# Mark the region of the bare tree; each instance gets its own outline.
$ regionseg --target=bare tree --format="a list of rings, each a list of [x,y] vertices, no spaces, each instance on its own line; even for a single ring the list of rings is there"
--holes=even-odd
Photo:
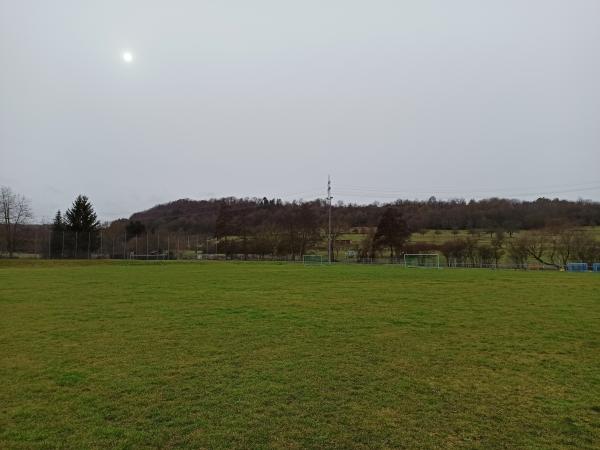
[[[528,245],[528,240],[519,236],[510,240],[508,246],[508,256],[512,262],[520,266],[524,266],[527,262],[529,256]]]
[[[535,260],[544,265],[558,266],[555,261],[556,251],[555,239],[553,235],[546,230],[540,230],[538,231],[530,232],[526,234],[522,233],[518,239],[523,242],[522,244],[529,256],[533,257]]]
[[[337,260],[339,253],[341,245],[339,241],[340,236],[344,233],[350,228],[350,224],[337,216],[334,216],[332,222],[331,234],[332,246],[332,251],[334,254],[334,260]]]
[[[0,208],[4,225],[7,250],[10,258],[12,257],[15,251],[18,232],[21,226],[31,220],[33,216],[29,200],[25,197],[12,191],[10,187],[2,186],[0,189]]]
[[[574,233],[572,251],[572,255],[576,261],[592,263],[600,259],[600,242],[594,238],[593,234],[588,231],[582,230],[578,230]]]
[[[554,241],[556,261],[561,267],[564,267],[570,260],[574,251],[576,231],[569,229],[561,229],[555,237]]]
[[[360,258],[373,258],[376,256],[375,253],[374,241],[375,237],[375,230],[370,228],[364,236],[360,243],[359,254]]]
[[[522,233],[511,242],[511,254],[516,255],[524,253],[533,258],[542,264],[553,266],[557,268],[563,267],[569,260],[573,252],[574,246],[574,237],[573,230],[566,227],[555,227],[526,233]]]
[[[499,265],[500,260],[505,253],[504,247],[505,235],[503,230],[496,230],[494,235],[491,241],[491,245],[493,249],[493,256],[496,267]]]

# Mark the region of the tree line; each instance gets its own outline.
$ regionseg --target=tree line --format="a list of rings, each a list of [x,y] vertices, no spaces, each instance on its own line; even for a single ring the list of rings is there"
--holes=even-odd
[[[502,258],[509,259],[515,264],[532,259],[542,264],[560,266],[570,258],[591,260],[597,257],[597,243],[594,237],[578,228],[590,225],[600,225],[600,204],[595,202],[540,199],[531,202],[502,199],[491,199],[467,202],[460,200],[441,201],[431,198],[426,201],[399,200],[393,203],[362,205],[338,203],[332,206],[332,241],[337,255],[340,234],[351,232],[360,233],[363,238],[353,246],[358,258],[371,258],[384,255],[393,259],[407,252],[412,253],[435,251],[445,256],[446,261],[469,265],[498,264]],[[124,219],[100,224],[91,202],[86,196],[80,194],[63,214],[58,211],[50,228],[53,237],[46,247],[48,254],[59,255],[67,248],[75,250],[69,254],[76,256],[97,251],[101,243],[102,235],[115,246],[115,240],[124,239],[125,247],[119,244],[123,258],[128,250],[127,243],[135,238],[136,248],[140,236],[156,235],[156,251],[165,246],[159,237],[176,233],[193,234],[197,239],[196,250],[234,255],[272,255],[296,259],[307,253],[326,250],[328,215],[328,203],[323,200],[285,202],[281,199],[253,198],[227,198],[196,201],[185,199],[157,206]],[[6,188],[2,188],[0,199],[4,218],[3,236],[8,254],[13,255],[20,231],[32,217],[28,200]],[[424,229],[483,230],[490,234],[490,239],[482,244],[475,236],[464,238],[455,237],[442,244],[409,243],[411,235]],[[513,240],[514,232],[524,230],[528,233],[519,232]]]
[[[411,230],[415,232],[421,229],[459,230],[464,229],[504,230],[509,233],[519,230],[541,229],[558,221],[567,222],[575,226],[589,226],[600,225],[600,203],[581,200],[575,201],[541,198],[534,201],[525,201],[495,198],[480,200],[439,200],[432,197],[426,201],[412,200],[400,200],[385,204],[374,203],[367,205],[338,203],[333,206],[333,218],[342,228],[376,227],[385,208],[392,207],[399,211]],[[255,198],[229,198],[202,200],[183,199],[156,206],[148,210],[133,214],[130,219],[140,221],[150,228],[214,235],[218,232],[218,218],[224,214],[231,220],[244,222],[249,227],[260,225],[281,223],[283,215],[293,217],[300,207],[314,216],[321,226],[326,221],[328,205],[324,200],[286,202],[279,199]]]
[[[411,243],[406,245],[403,250],[408,253],[418,253],[435,252],[441,254],[448,266],[456,265],[462,267],[497,267],[504,264],[508,264],[514,267],[545,267],[564,268],[568,262],[585,262],[589,264],[600,261],[600,242],[590,230],[575,228],[563,223],[535,230],[524,230],[510,238],[502,229],[492,232],[489,239],[482,241],[478,232],[465,237],[454,237],[440,244],[426,243]]]

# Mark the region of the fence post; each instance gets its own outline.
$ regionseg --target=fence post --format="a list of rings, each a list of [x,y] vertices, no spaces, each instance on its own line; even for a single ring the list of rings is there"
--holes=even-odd
[[[76,230],[75,235],[75,258],[79,257],[78,256],[78,233]]]
[[[52,256],[51,253],[51,244],[52,232],[53,231],[49,230],[49,242],[48,247],[49,253],[48,252],[48,257],[50,260]]]

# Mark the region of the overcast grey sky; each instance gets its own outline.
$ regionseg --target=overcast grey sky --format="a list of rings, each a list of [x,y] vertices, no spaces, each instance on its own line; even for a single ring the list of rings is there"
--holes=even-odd
[[[181,197],[260,196],[309,199],[324,195],[327,173],[332,175],[335,200],[366,202],[402,198],[507,196],[528,199],[541,195],[600,200],[600,0],[538,0],[248,1],[0,0],[0,182],[31,198],[37,218],[50,218],[57,209],[66,209],[78,192],[89,195],[102,219],[116,218]],[[122,60],[126,49],[134,54],[131,64]]]

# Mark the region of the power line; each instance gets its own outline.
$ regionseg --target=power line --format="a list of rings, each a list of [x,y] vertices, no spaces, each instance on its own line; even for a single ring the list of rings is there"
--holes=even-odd
[[[447,194],[447,193],[436,191],[410,191],[391,193],[376,191],[365,193],[357,192],[345,189],[341,189],[338,191],[341,195],[345,195],[350,197],[373,198],[384,198],[393,199],[408,198],[410,194],[419,194],[434,195]],[[510,196],[516,197],[553,195],[576,192],[600,191],[600,185],[583,188],[578,188],[557,190],[542,192],[512,192],[510,193],[495,191],[496,197],[503,196],[503,197]],[[485,192],[479,191],[471,191],[468,196],[471,197],[476,196],[479,194],[485,194]],[[462,197],[461,193],[457,192],[450,195]]]
[[[572,189],[579,188],[586,189],[599,185],[599,180],[584,182],[575,184],[571,183],[567,184],[538,185],[534,186],[506,187],[474,187],[472,186],[463,188],[455,186],[432,186],[426,191],[415,191],[413,186],[406,188],[397,188],[393,189],[364,186],[350,185],[338,185],[339,188],[346,190],[368,191],[380,193],[397,194],[402,194],[408,191],[415,193],[427,193],[431,192],[450,193],[462,192],[466,191],[479,193],[490,192],[517,192],[538,190],[547,191],[556,189],[559,193],[558,189]]]

